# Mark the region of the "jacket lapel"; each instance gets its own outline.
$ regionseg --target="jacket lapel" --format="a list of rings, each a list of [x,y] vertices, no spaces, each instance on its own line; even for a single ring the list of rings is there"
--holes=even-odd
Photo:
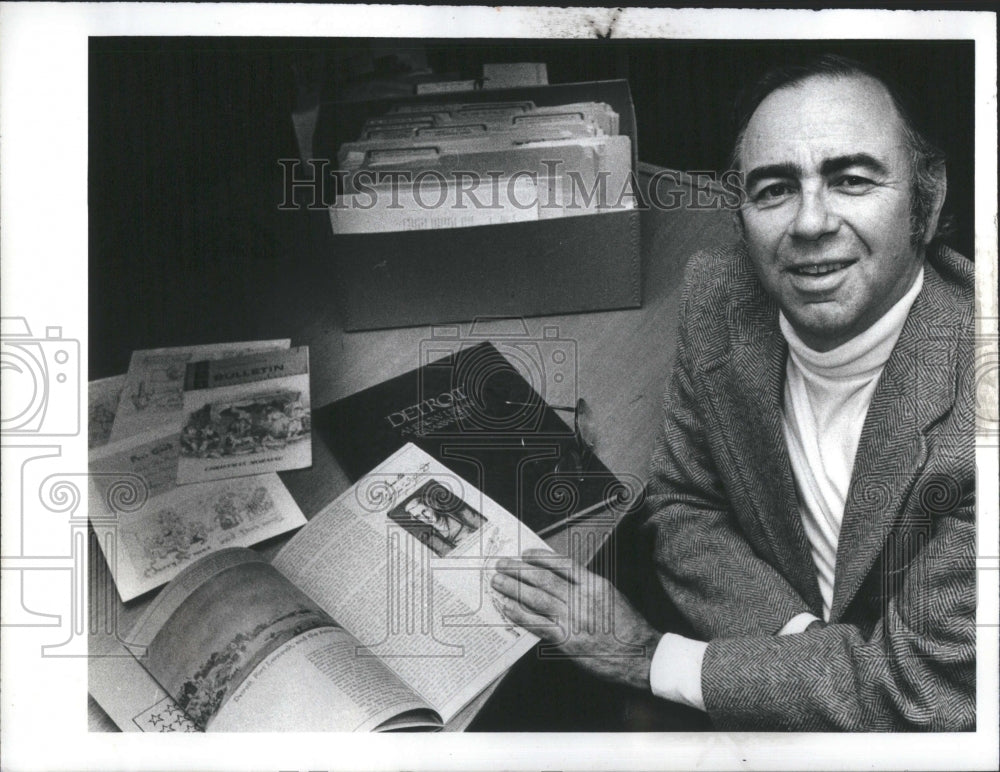
[[[729,442],[755,517],[780,571],[816,613],[822,612],[822,600],[808,542],[802,525],[797,496],[782,428],[782,412],[787,346],[779,328],[777,307],[760,285],[747,258],[747,271],[739,276],[740,287],[733,295],[737,300],[728,311],[730,339],[732,387],[726,395],[715,394],[717,404],[731,400],[734,416]]]
[[[840,618],[874,564],[901,512],[903,502],[927,459],[925,430],[953,406],[955,395],[955,358],[961,332],[960,314],[940,277],[929,265],[925,264],[924,286],[914,303],[895,347],[886,364],[868,410],[857,451],[838,544],[835,587],[830,620],[835,621]]]

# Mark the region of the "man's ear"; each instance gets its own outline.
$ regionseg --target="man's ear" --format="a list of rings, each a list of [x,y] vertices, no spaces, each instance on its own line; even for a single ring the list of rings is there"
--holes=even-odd
[[[935,183],[933,191],[933,197],[928,208],[927,216],[923,229],[921,241],[924,246],[928,245],[937,232],[940,216],[947,192],[947,177],[945,164],[941,163],[933,172]]]

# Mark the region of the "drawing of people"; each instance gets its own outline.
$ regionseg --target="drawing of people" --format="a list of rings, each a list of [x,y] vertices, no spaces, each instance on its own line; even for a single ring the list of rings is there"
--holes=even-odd
[[[217,501],[214,507],[215,511],[214,522],[223,530],[228,530],[238,526],[243,522],[243,518],[236,501],[236,494],[232,491],[226,491]]]
[[[224,432],[224,444],[227,452],[232,454],[252,452],[254,448],[254,441],[250,435],[251,421],[249,413],[239,408],[231,408],[222,414],[229,420]]]
[[[262,486],[257,486],[248,498],[246,504],[246,509],[252,520],[269,512],[274,506],[273,500],[271,499],[267,489]]]
[[[308,425],[307,412],[299,401],[293,401],[286,406],[286,412],[289,417],[286,436],[290,439],[297,437],[307,431]]]
[[[159,530],[154,533],[140,537],[147,559],[153,562],[169,559],[174,556],[184,557],[190,548],[205,543],[208,535],[205,525],[199,522],[185,522],[175,510],[167,509],[157,513],[156,519]]]

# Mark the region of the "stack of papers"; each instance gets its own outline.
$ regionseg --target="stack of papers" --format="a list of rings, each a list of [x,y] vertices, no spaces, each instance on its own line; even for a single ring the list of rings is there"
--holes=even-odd
[[[357,141],[344,144],[337,152],[344,190],[330,210],[333,233],[344,234],[475,226],[621,211],[636,207],[631,181],[631,138],[619,133],[619,116],[609,105],[592,101],[544,107],[527,102],[468,103],[449,102],[400,105],[366,122]]]
[[[307,347],[289,348],[290,340],[267,341],[135,351],[127,374],[90,385],[90,514],[121,599],[125,602],[167,582],[198,557],[226,546],[248,546],[305,524],[303,514],[275,472],[306,467],[312,464],[308,356]]]

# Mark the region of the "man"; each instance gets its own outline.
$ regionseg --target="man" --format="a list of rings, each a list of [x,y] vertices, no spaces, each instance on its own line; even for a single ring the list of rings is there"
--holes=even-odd
[[[665,401],[666,417],[654,453],[646,507],[659,581],[704,642],[656,631],[607,583],[554,556],[534,553],[501,563],[494,587],[506,597],[505,613],[599,675],[708,712],[716,729],[811,730],[970,729],[975,727],[975,590],[973,417],[971,357],[973,274],[971,262],[934,242],[946,186],[943,159],[920,136],[886,84],[847,59],[824,57],[810,65],[766,76],[744,123],[733,157],[744,175],[746,199],[740,210],[743,245],[694,258],[687,276],[675,368]]]
[[[452,547],[456,545],[458,536],[462,533],[463,524],[432,509],[423,501],[419,499],[414,499],[406,503],[405,509],[412,519],[418,522],[431,527],[433,534],[443,540],[448,546]]]

